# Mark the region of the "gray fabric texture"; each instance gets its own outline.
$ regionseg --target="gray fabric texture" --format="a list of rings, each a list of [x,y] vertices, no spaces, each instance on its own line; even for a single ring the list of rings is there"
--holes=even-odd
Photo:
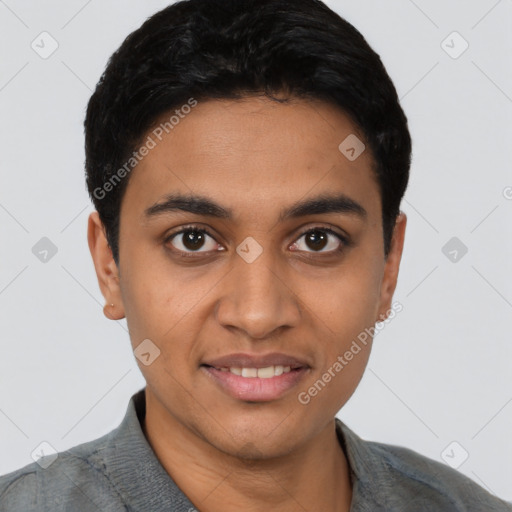
[[[143,388],[131,398],[124,418],[119,426],[104,436],[59,453],[57,459],[44,470],[40,464],[41,460],[0,477],[0,512],[171,512],[201,512],[200,503],[196,509],[162,467],[144,436],[141,426],[145,413],[145,396]],[[448,466],[403,447],[363,440],[337,418],[336,425],[339,439],[350,464],[353,493],[350,512],[377,512],[381,511],[404,512],[512,512],[512,505],[494,496],[465,476]]]

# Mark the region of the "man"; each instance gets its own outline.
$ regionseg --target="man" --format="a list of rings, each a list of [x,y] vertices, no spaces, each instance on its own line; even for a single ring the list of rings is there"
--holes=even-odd
[[[353,27],[317,0],[191,0],[175,4],[154,15],[126,39],[111,59],[89,103],[85,122],[87,185],[97,211],[89,217],[88,241],[109,319],[127,319],[132,346],[148,386],[133,396],[122,424],[106,436],[63,452],[49,465],[35,463],[0,479],[0,510],[216,511],[510,511],[512,507],[449,467],[404,448],[363,441],[335,416],[357,388],[370,355],[372,336],[360,336],[396,312],[393,299],[405,235],[406,217],[399,208],[408,180],[411,146],[406,118],[380,59]]]

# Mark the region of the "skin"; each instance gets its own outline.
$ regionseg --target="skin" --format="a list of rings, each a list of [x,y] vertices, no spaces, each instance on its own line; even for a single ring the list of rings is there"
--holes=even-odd
[[[359,132],[349,118],[333,106],[319,101],[295,100],[284,105],[259,97],[201,102],[133,169],[121,207],[119,268],[113,259],[97,211],[89,215],[88,240],[101,290],[106,300],[105,313],[110,320],[126,317],[133,349],[149,337],[162,352],[149,367],[137,362],[147,382],[144,432],[162,466],[201,511],[349,511],[352,493],[346,456],[335,434],[335,416],[354,392],[367,365],[372,339],[306,406],[298,402],[297,394],[308,389],[347,350],[360,332],[387,317],[396,285],[405,234],[406,216],[402,212],[397,219],[390,254],[384,258],[380,195],[369,148],[351,163],[337,147],[350,134]],[[223,392],[199,366],[205,360],[237,352],[260,354],[282,352],[306,359],[311,368],[298,385],[275,401],[255,403],[236,399]],[[343,193],[362,205],[368,213],[365,219],[346,213],[318,214],[278,221],[282,208],[322,193]],[[204,195],[234,212],[231,220],[175,211],[146,219],[143,212],[171,192]],[[209,229],[216,238],[205,237],[205,245],[188,260],[179,257],[183,235],[166,242],[167,237],[189,223]],[[302,233],[309,228],[327,226],[351,238],[348,247],[331,234],[324,249],[309,245]],[[237,254],[236,247],[250,235],[264,250],[250,265]]]

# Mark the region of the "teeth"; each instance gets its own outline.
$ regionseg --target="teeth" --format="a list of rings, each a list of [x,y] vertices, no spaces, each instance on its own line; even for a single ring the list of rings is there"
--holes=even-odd
[[[242,377],[248,377],[253,378],[258,376],[258,370],[255,368],[242,368]]]
[[[270,378],[274,376],[275,375],[275,371],[273,366],[268,366],[270,367],[260,368],[257,371],[257,376],[260,378]]]
[[[290,366],[275,365],[277,366],[270,366],[263,368],[234,367],[226,368],[218,368],[219,370],[224,372],[228,371],[233,374],[247,378],[271,378],[275,376],[279,376],[283,374],[292,371]]]

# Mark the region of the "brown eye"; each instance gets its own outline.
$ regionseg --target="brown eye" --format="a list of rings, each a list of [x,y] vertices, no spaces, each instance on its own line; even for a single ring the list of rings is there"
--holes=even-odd
[[[313,250],[318,251],[316,250],[321,250],[327,245],[328,241],[328,236],[324,232],[317,230],[306,233],[305,235],[305,242],[307,246]]]
[[[327,228],[315,228],[307,231],[300,236],[298,240],[293,245],[293,250],[309,252],[327,253],[341,250],[347,243],[345,239],[339,234]],[[302,243],[299,240],[304,239]]]
[[[187,228],[170,236],[166,241],[166,243],[170,243],[176,250],[184,252],[207,252],[213,250],[215,250],[218,245],[211,235],[203,229],[191,228]]]
[[[198,231],[189,231],[182,234],[183,237],[182,240],[183,245],[188,249],[194,251],[200,249],[204,243],[205,239],[204,234]]]

